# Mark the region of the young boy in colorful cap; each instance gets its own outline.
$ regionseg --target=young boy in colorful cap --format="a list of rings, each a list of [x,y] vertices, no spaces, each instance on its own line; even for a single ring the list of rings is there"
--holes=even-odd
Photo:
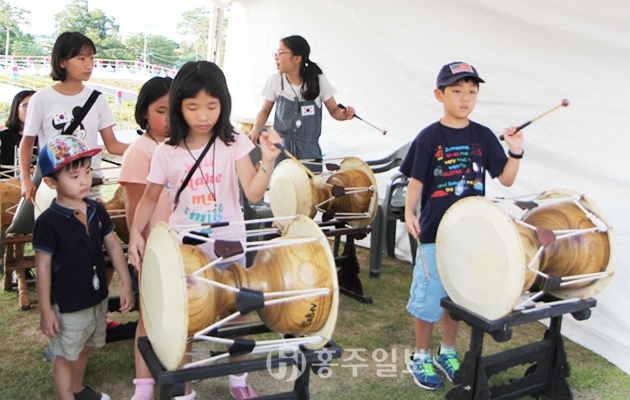
[[[90,149],[78,138],[70,136],[56,136],[40,150],[38,161],[44,182],[57,192],[57,197],[35,222],[32,240],[37,269],[37,289],[41,316],[40,329],[49,338],[50,348],[54,356],[52,372],[53,381],[60,400],[111,400],[108,395],[96,392],[83,384],[88,355],[92,348],[105,346],[107,301],[108,294],[103,249],[104,245],[121,280],[120,311],[124,313],[130,310],[134,304],[130,275],[122,248],[114,233],[114,226],[103,205],[87,198],[92,182],[91,157],[102,150]]]
[[[437,77],[437,87],[434,91],[435,98],[443,104],[444,114],[441,119],[422,130],[415,139],[400,168],[401,172],[410,178],[406,194],[405,217],[407,231],[422,242],[415,260],[413,277],[407,309],[414,318],[416,350],[407,365],[417,385],[428,390],[440,389],[442,383],[434,368],[442,370],[450,382],[459,367],[455,344],[459,324],[440,305],[440,300],[447,295],[441,283],[436,264],[435,241],[438,226],[446,210],[459,199],[470,196],[483,196],[485,192],[485,172],[507,187],[514,182],[523,153],[523,136],[514,126],[504,130],[505,141],[509,148],[507,157],[499,141],[490,129],[467,119],[476,104],[480,83],[484,83],[473,66],[462,62],[453,62],[442,67]],[[434,324],[443,314],[442,343],[435,357],[431,359],[429,347]],[[421,205],[420,219],[415,212],[419,201]]]

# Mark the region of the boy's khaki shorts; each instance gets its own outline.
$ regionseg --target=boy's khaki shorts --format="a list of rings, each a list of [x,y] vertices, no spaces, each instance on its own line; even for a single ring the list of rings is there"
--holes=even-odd
[[[50,348],[54,356],[60,356],[72,361],[76,361],[85,346],[96,347],[103,347],[105,344],[107,323],[106,316],[108,309],[108,300],[106,299],[97,305],[83,310],[69,313],[60,313],[57,303],[52,306],[60,325],[60,330],[57,334],[58,338],[49,338]]]

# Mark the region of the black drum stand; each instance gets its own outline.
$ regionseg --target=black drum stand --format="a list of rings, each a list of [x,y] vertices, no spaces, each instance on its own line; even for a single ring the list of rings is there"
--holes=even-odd
[[[459,370],[455,375],[453,381],[455,385],[446,395],[447,400],[473,399],[477,400],[488,399],[514,399],[529,396],[539,399],[568,400],[574,397],[566,379],[570,374],[570,366],[567,360],[563,339],[560,332],[563,315],[569,313],[578,321],[588,319],[591,314],[591,308],[596,306],[596,299],[580,300],[545,304],[541,307],[537,307],[520,312],[515,312],[497,320],[488,320],[454,303],[448,298],[443,298],[441,302],[442,307],[450,312],[453,319],[465,321],[472,329],[469,349],[466,353]],[[512,333],[510,327],[537,321],[550,317],[550,326],[545,332],[543,340],[489,356],[482,356],[484,333],[488,333],[497,342],[510,341]],[[489,387],[489,377],[515,366],[531,364],[522,378],[511,379],[508,383]],[[542,300],[550,301],[555,299],[547,298]]]
[[[335,258],[335,263],[338,270],[338,281],[340,292],[345,295],[365,304],[372,304],[372,298],[363,294],[362,282],[359,276],[360,266],[356,253],[355,239],[362,239],[371,231],[371,227],[357,228],[348,227],[345,223],[337,221],[331,221],[318,223],[318,224],[327,237],[334,237],[333,254]],[[346,240],[344,245],[343,252],[339,255],[341,236],[345,236]]]
[[[316,373],[330,368],[330,361],[342,356],[342,348],[333,341],[329,341],[324,348],[317,350],[309,350],[301,347],[299,353],[290,355],[282,354],[254,358],[243,361],[207,365],[172,371],[164,370],[147,337],[139,337],[138,342],[138,347],[154,379],[156,384],[160,386],[160,399],[164,400],[183,395],[185,391],[185,382],[248,372],[295,365],[300,368],[301,374],[295,381],[293,391],[258,397],[261,399],[293,399],[306,400],[310,398],[309,386],[311,369]],[[271,332],[263,323],[246,327],[221,329],[217,336],[226,337],[233,337]]]

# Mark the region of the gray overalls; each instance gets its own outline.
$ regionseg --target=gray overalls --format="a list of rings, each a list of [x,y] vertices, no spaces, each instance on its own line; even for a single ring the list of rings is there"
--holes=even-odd
[[[294,99],[290,100],[285,97],[280,95],[276,103],[276,107],[273,127],[280,135],[283,139],[285,148],[298,159],[315,159],[320,160],[322,157],[321,149],[319,145],[319,138],[321,134],[322,108],[317,106],[315,100],[306,100],[300,101],[296,92],[294,91]],[[284,73],[281,78],[281,88],[284,92],[284,81],[287,79]],[[277,163],[286,158],[283,153],[276,160]],[[287,80],[287,83],[292,90],[294,89]],[[307,164],[309,168],[313,169],[312,166]]]

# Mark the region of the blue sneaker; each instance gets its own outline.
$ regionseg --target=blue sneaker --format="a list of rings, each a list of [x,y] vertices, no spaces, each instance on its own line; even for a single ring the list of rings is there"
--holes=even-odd
[[[433,364],[439,369],[446,374],[447,379],[452,382],[455,374],[459,369],[460,365],[457,353],[454,351],[450,351],[440,355],[438,350],[438,354],[433,358]]]
[[[413,377],[416,384],[420,387],[424,389],[433,391],[441,388],[442,382],[435,370],[430,358],[424,360],[424,362],[419,359],[415,359],[411,356],[407,364],[407,369]]]

